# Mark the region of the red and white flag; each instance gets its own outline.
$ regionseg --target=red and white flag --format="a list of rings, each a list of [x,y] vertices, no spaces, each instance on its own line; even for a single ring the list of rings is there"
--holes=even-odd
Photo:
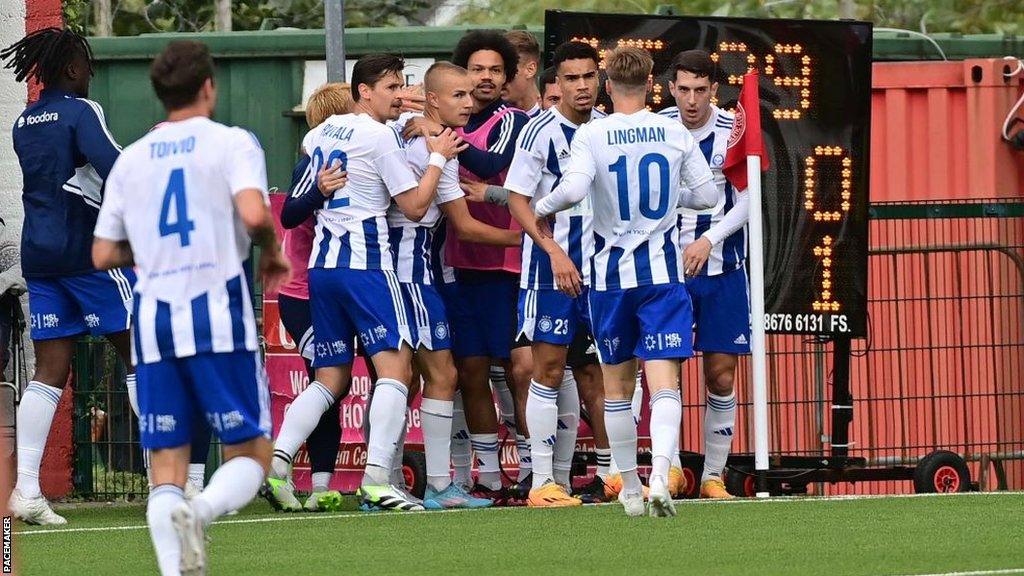
[[[761,171],[769,169],[769,159],[765,152],[761,128],[758,86],[758,75],[755,70],[744,75],[741,91],[735,114],[735,122],[727,144],[727,150],[723,170],[724,175],[736,190],[746,190],[748,186],[747,175],[747,157],[751,155],[761,156]]]

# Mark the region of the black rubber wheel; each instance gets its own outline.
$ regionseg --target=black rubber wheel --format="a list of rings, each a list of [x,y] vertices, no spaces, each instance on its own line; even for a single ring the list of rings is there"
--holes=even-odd
[[[914,487],[916,493],[968,492],[971,488],[971,479],[969,469],[964,459],[959,455],[953,452],[939,449],[928,454],[917,463],[914,473]]]
[[[691,462],[684,460],[682,470],[685,484],[685,488],[681,496],[684,498],[694,499],[699,497],[700,489],[700,482],[703,471],[703,467],[697,462]]]
[[[427,482],[425,456],[422,452],[408,451],[403,453],[403,463],[402,470],[407,487],[412,494],[417,497],[422,499],[424,495]]]
[[[755,477],[751,468],[744,466],[733,466],[726,469],[724,479],[727,491],[734,496],[739,497],[754,497],[756,494],[756,484]]]

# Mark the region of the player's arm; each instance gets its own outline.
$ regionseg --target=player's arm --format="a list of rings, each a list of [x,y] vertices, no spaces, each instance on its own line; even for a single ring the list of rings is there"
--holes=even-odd
[[[537,220],[529,203],[540,182],[543,168],[544,158],[543,153],[529,147],[520,139],[506,182],[507,189],[511,192],[508,196],[508,204],[511,215],[538,246],[548,254],[557,287],[571,297],[579,295],[582,278],[573,262],[553,238],[541,234],[537,226]]]
[[[459,162],[480,179],[487,179],[497,175],[510,166],[516,148],[514,143],[530,118],[520,110],[507,114],[503,117],[497,129],[492,131],[489,136],[486,151],[470,146],[459,154]]]
[[[691,141],[684,152],[684,156],[681,171],[682,189],[679,198],[678,207],[683,207],[695,210],[704,210],[714,207],[717,203],[719,191],[710,168],[698,147]]]
[[[684,271],[691,275],[701,269],[708,258],[713,247],[717,245],[741,228],[746,225],[749,215],[749,194],[745,191],[736,192],[736,198],[734,206],[724,215],[722,219],[695,241],[686,247],[683,253]]]
[[[304,153],[293,170],[290,192],[286,197],[281,213],[281,223],[284,228],[289,229],[299,226],[314,214],[335,191],[343,187],[347,181],[347,172],[341,170],[340,162],[331,168],[324,168],[314,176],[310,157]]]
[[[430,156],[429,163],[417,186],[407,188],[395,195],[394,200],[404,215],[415,223],[421,220],[433,202],[444,166],[448,161],[456,156],[460,148],[467,146],[458,135],[450,129],[446,129],[436,137],[427,137],[426,141]],[[390,151],[380,158],[392,163],[396,156],[395,151]],[[404,152],[398,149],[397,154],[404,161]],[[382,172],[387,180],[387,172]],[[395,189],[389,186],[389,190]],[[389,168],[382,166],[385,170]]]
[[[589,135],[590,125],[584,125],[578,129],[571,145],[571,154],[569,166],[559,184],[552,193],[539,200],[535,207],[535,211],[538,229],[543,234],[550,237],[550,230],[546,221],[549,216],[555,213],[569,208],[584,199],[589,191],[596,175],[596,163],[591,149]]]
[[[272,292],[289,279],[290,273],[290,265],[281,252],[280,244],[277,239],[267,193],[267,183],[264,153],[253,135],[241,129],[236,129],[234,146],[230,147],[226,161],[227,178],[236,211],[254,244],[261,248],[259,267],[265,291]]]
[[[85,100],[81,100],[85,105],[75,124],[75,142],[78,149],[97,172],[102,179],[106,180],[122,149],[113,138],[106,125],[102,109],[98,104]]]
[[[107,183],[107,197],[101,206],[94,232],[94,240],[92,250],[93,265],[98,269],[103,270],[134,265],[134,257],[129,243],[124,219],[122,190],[117,172],[110,173]]]
[[[459,240],[473,243],[511,247],[519,246],[521,239],[521,235],[519,231],[497,228],[475,219],[470,213],[465,197],[439,204],[440,209],[454,228]]]

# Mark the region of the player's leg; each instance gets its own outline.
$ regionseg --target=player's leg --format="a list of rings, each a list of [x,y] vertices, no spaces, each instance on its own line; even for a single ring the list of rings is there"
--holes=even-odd
[[[533,433],[531,444],[533,475],[528,504],[532,506],[551,507],[580,505],[579,501],[570,496],[565,488],[556,482],[554,467],[555,446],[558,439],[560,392],[564,380],[567,346],[574,333],[574,315],[573,300],[555,290],[534,290],[524,289],[520,291],[518,337],[531,341],[533,368],[525,409],[527,426]]]
[[[555,481],[570,493],[572,489],[571,472],[575,451],[581,412],[578,386],[572,371],[565,368],[563,372],[563,380],[559,389],[558,406],[558,414],[553,468],[555,475]]]
[[[498,439],[498,424],[488,378],[491,358],[485,355],[457,358],[458,381],[468,429],[470,444],[478,470],[477,482],[472,491],[474,496],[491,499],[499,498],[502,485],[499,466]]]
[[[421,373],[415,362],[415,353],[412,362],[412,373],[408,387],[406,419],[394,447],[390,480],[391,485],[398,489],[407,499],[421,505],[423,501],[411,493],[411,487],[407,486],[403,468],[404,464],[405,443],[410,423],[410,410],[416,398],[421,393]]]
[[[294,400],[287,411],[274,443],[274,454],[265,494],[275,508],[287,511],[298,511],[302,506],[295,497],[289,480],[292,458],[319,423],[323,415],[346,392],[351,381],[352,345],[355,331],[337,295],[338,286],[342,283],[337,270],[313,269],[309,273],[311,298],[309,304],[315,338],[300,338],[303,354],[311,356],[316,378]],[[294,316],[298,333],[302,312],[293,309],[301,306],[302,302],[282,296],[281,303],[282,314],[291,324]]]
[[[453,471],[453,482],[468,491],[473,486],[472,475],[472,455],[470,447],[469,431],[461,391],[457,389],[453,404],[453,410],[451,444],[451,463]]]
[[[257,352],[237,351],[229,353],[204,353],[179,361],[188,371],[191,392],[222,442],[225,461],[216,471],[203,491],[189,502],[178,506],[172,513],[172,519],[182,543],[181,571],[186,574],[190,568],[200,575],[205,564],[205,531],[213,521],[248,504],[257,494],[269,470],[273,447],[269,439],[271,424],[269,391],[263,366]]]
[[[184,373],[179,368],[179,360],[169,359],[138,366],[138,398],[141,414],[154,416],[143,420],[147,425],[140,427],[142,447],[150,453],[150,472],[153,485],[148,498],[146,515],[151,537],[161,574],[179,574],[183,548],[183,540],[176,529],[174,515],[181,506],[187,506],[184,491],[187,478],[191,436],[199,411],[191,401]]]
[[[372,400],[367,413],[369,428],[367,440],[367,461],[360,489],[364,504],[370,507],[403,510],[422,510],[422,506],[410,501],[389,484],[393,464],[395,447],[406,424],[406,411],[412,377],[412,336],[410,331],[409,308],[394,272],[373,270],[346,270],[346,281],[341,294],[360,336],[361,342],[377,373]]]
[[[65,524],[66,520],[52,511],[41,491],[39,483],[40,465],[54,415],[68,377],[74,349],[75,338],[88,330],[74,298],[62,284],[60,279],[29,279],[27,283],[29,292],[31,336],[36,357],[36,370],[24,392],[17,410],[17,480],[9,502],[10,509],[15,516],[29,523],[40,524]]]
[[[334,404],[324,413],[307,440],[307,449],[309,453],[311,470],[311,492],[302,508],[308,511],[334,511],[340,508],[342,500],[340,493],[329,488],[334,472],[341,438],[340,407],[344,395],[335,400]]]
[[[637,313],[641,329],[641,336],[635,348],[635,354],[644,360],[644,366],[650,398],[651,416],[652,468],[650,482],[650,512],[652,516],[674,516],[675,512],[668,487],[669,471],[673,457],[677,453],[682,413],[680,387],[681,362],[692,355],[692,315],[689,297],[683,284],[665,284],[639,288],[634,291],[642,301]]]
[[[489,373],[489,381],[498,399],[499,423],[505,427],[507,433],[515,437],[519,462],[519,472],[516,481],[517,485],[529,477],[532,472],[532,462],[530,453],[529,440],[523,433],[518,430],[516,420],[516,405],[505,367],[501,365],[492,364]]]
[[[595,476],[588,485],[580,489],[579,495],[585,503],[602,502],[617,495],[617,491],[609,494],[606,482],[609,477],[612,457],[605,425],[604,408],[604,387],[600,366],[596,363],[581,365],[576,363],[573,371],[582,404],[586,411],[587,419],[593,438],[595,447],[596,467]]]
[[[695,278],[694,287],[698,289],[694,307],[696,324],[695,349],[703,351],[703,366],[707,393],[703,427],[705,464],[701,479],[700,496],[710,498],[730,498],[721,479],[722,472],[727,461],[735,429],[736,413],[736,397],[734,391],[735,373],[739,354],[749,354],[750,330],[748,293],[746,273],[743,267],[720,275]]]
[[[703,473],[701,479],[701,496],[711,498],[732,498],[726,490],[721,478],[730,450],[735,428],[736,412],[736,397],[734,391],[734,377],[738,359],[737,355],[721,353],[705,353],[703,358],[704,364],[704,373],[707,392],[703,431],[705,456]]]

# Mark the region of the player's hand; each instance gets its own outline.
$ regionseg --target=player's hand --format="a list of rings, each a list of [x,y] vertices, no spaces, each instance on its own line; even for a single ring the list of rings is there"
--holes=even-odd
[[[440,153],[449,161],[468,146],[456,132],[446,127],[437,137],[428,137],[427,142],[428,148],[431,153]]]
[[[559,248],[549,254],[553,275],[558,289],[569,297],[574,298],[580,294],[582,280],[580,274],[572,260]]]
[[[685,276],[695,276],[701,269],[709,257],[712,247],[711,242],[706,238],[702,236],[688,246],[683,253],[683,264]]]
[[[320,170],[317,175],[317,185],[320,192],[325,198],[329,198],[338,190],[344,187],[347,182],[347,171],[341,169],[341,163],[339,162],[331,167],[325,167]]]
[[[486,195],[487,183],[483,182],[475,182],[464,180],[460,180],[460,186],[465,193],[467,201],[478,202],[486,202]]]
[[[425,108],[425,97],[422,84],[407,86],[399,92],[399,97],[402,103],[401,108],[401,112],[423,112]]]
[[[445,129],[442,125],[434,121],[422,116],[416,116],[408,120],[405,125],[402,135],[407,140],[411,139],[417,136],[426,135],[436,135],[441,133]]]
[[[553,238],[553,234],[549,217],[536,217],[536,226],[539,233],[542,237],[547,238]]]
[[[290,279],[291,273],[291,267],[279,248],[271,253],[265,252],[261,255],[259,266],[265,292],[275,292],[285,283]]]

